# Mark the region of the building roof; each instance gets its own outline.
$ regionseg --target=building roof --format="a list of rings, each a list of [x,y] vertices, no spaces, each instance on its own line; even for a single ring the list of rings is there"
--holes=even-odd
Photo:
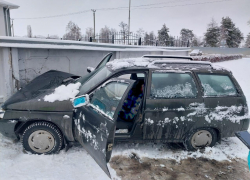
[[[0,0],[0,6],[11,9],[15,9],[19,8],[19,6],[8,2],[3,0]]]

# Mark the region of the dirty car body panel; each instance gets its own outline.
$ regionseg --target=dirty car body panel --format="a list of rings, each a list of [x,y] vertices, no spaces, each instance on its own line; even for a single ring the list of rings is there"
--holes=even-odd
[[[110,174],[107,165],[111,156],[111,154],[114,142],[114,138],[116,122],[117,117],[120,110],[123,104],[124,99],[126,98],[129,91],[132,88],[134,81],[130,80],[112,79],[90,94],[88,96],[90,100],[87,104],[80,107],[76,107],[75,111],[74,120],[76,129],[75,136],[78,141],[94,159],[108,176],[110,177]],[[114,97],[112,94],[107,95],[108,87],[112,87],[112,86],[116,88],[114,89],[122,92],[117,92],[113,91],[112,93],[116,93]],[[115,110],[111,113],[113,107]],[[119,97],[116,96],[119,95]]]

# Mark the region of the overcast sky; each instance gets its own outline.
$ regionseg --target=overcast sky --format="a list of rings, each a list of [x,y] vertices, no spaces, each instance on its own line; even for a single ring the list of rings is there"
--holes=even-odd
[[[245,37],[250,31],[250,26],[247,25],[247,21],[250,20],[250,0],[131,0],[131,31],[135,32],[140,28],[142,28],[146,31],[153,31],[156,33],[162,26],[165,23],[170,30],[170,34],[174,36],[179,36],[180,30],[183,28],[191,29],[198,36],[203,36],[212,17],[220,24],[222,16],[223,17],[229,16],[240,30],[242,31]],[[65,14],[94,9],[125,7],[129,6],[129,0],[20,0],[6,0],[6,1],[19,5],[20,9],[11,10],[11,18],[32,18]],[[27,33],[27,25],[31,25],[33,33],[33,35],[41,35],[45,36],[50,35],[57,35],[61,38],[65,32],[65,28],[68,22],[71,21],[75,22],[81,29],[84,34],[87,27],[93,27],[93,14],[90,10],[85,12],[73,15],[41,19],[14,19],[15,36],[25,36]],[[121,21],[128,22],[128,9],[115,9],[111,10],[96,10],[96,31],[99,32],[100,28],[106,26],[119,30],[119,24]],[[156,5],[146,6],[149,4],[154,4]]]

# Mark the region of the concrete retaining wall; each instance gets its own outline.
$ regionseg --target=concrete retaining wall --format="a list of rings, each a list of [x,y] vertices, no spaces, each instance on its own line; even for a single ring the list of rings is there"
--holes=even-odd
[[[140,57],[147,54],[168,55],[172,55],[187,56],[190,49],[186,48],[177,48],[155,47],[129,46],[89,43],[73,41],[49,40],[42,40],[26,38],[22,38],[0,37],[0,103],[4,101],[14,93],[19,88],[30,82],[34,78],[50,70],[58,70],[67,72],[81,76],[87,74],[86,68],[89,66],[96,67],[97,65],[107,53],[112,52],[113,56],[111,60],[115,59]]]

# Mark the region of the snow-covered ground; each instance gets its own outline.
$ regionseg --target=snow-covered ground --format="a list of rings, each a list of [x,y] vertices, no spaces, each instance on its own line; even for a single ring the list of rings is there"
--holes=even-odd
[[[54,155],[32,155],[24,153],[20,142],[14,144],[10,139],[3,137],[0,133],[0,180],[65,180],[72,179],[76,180],[81,179],[102,180],[109,179],[101,169],[82,147],[73,147],[67,152],[61,151],[60,154]],[[163,148],[161,144],[157,145],[151,144],[120,144],[114,147],[112,156],[119,155],[123,155],[127,156],[134,152],[140,157],[159,158],[163,159],[166,158],[180,160],[189,157],[197,158],[198,157],[205,157],[209,159],[224,160],[229,160],[235,158],[247,159],[248,149],[236,138],[228,138],[223,140],[221,144],[217,144],[214,148],[206,148],[205,152],[195,152],[191,153],[183,150],[172,150],[165,148]],[[249,82],[250,73],[249,69],[250,65],[250,58],[245,58],[240,60],[217,63],[216,64],[231,70],[241,86],[245,94],[248,101],[248,105],[250,108],[250,80]],[[113,179],[118,179],[114,170],[110,168]]]

